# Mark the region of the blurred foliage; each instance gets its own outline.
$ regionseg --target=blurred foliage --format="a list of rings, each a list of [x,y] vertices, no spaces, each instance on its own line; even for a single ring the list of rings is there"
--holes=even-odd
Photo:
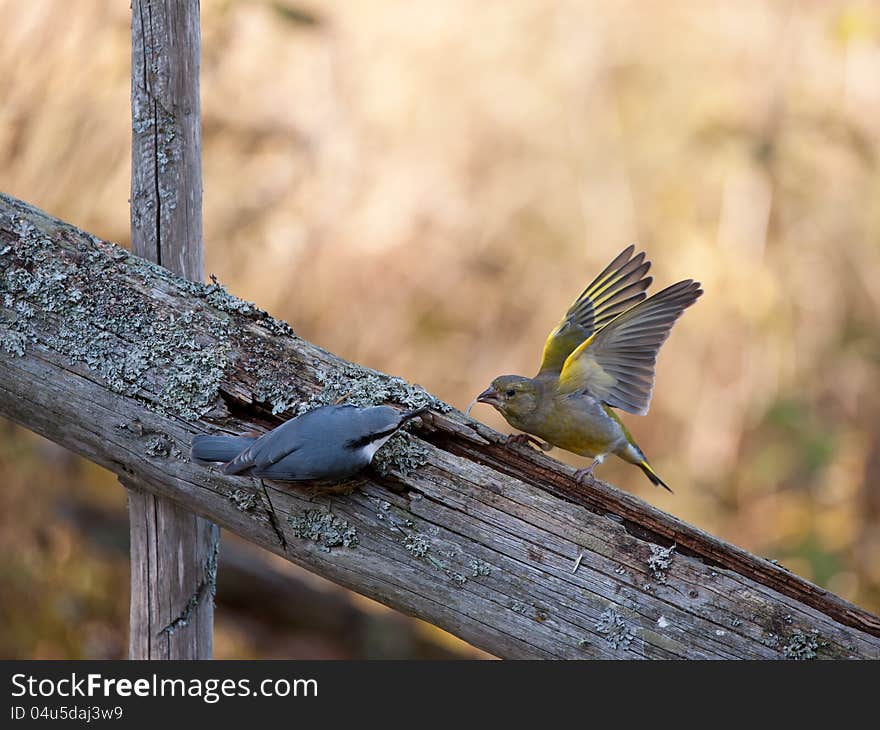
[[[800,2],[677,0],[665,3],[514,0],[480,4],[458,0],[324,0],[211,0],[202,3],[206,266],[236,293],[289,320],[299,334],[343,356],[418,382],[460,408],[502,371],[530,374],[536,369],[544,336],[582,287],[623,245],[636,240],[649,251],[659,287],[686,276],[701,279],[707,294],[679,323],[661,355],[651,414],[626,421],[676,495],[664,495],[630,467],[607,462],[600,475],[701,527],[785,566],[877,612],[880,603],[880,5],[852,0]],[[129,9],[112,0],[0,0],[6,31],[0,55],[0,187],[107,239],[128,242],[129,132]],[[109,564],[52,520],[52,496],[68,488],[122,504],[122,494],[97,468],[44,463],[41,441],[7,429],[3,448],[0,580],[0,655],[115,655],[123,650],[127,592],[124,564]],[[501,429],[505,423],[486,406],[474,414]]]

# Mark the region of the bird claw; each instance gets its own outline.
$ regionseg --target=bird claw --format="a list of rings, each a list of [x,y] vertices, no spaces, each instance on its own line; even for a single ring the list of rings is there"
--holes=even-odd
[[[528,434],[522,433],[518,434],[511,434],[506,437],[505,445],[509,446],[514,445],[526,445],[531,444],[545,452],[549,452],[553,447],[553,445],[542,441]]]
[[[575,471],[573,476],[575,480],[580,483],[595,483],[596,479],[593,473],[593,466],[582,468]]]
[[[595,467],[602,463],[607,455],[605,454],[601,454],[596,457],[588,467],[582,468],[575,471],[574,476],[575,480],[580,483],[585,483],[586,478],[589,477],[589,483],[595,483],[596,479],[593,473]]]
[[[288,547],[287,542],[279,524],[275,510],[270,498],[268,490],[262,478],[258,479],[268,506],[267,512],[269,523],[278,538],[282,550],[286,552]]]

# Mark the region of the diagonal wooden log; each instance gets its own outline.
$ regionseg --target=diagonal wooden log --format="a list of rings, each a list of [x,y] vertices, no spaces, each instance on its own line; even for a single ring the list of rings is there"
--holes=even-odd
[[[768,562],[710,536],[606,484],[578,485],[571,479],[572,469],[526,447],[507,448],[500,435],[447,407],[417,387],[342,360],[293,334],[289,327],[214,285],[192,283],[9,197],[0,197],[0,404],[2,414],[116,472],[128,482],[169,499],[313,571],[386,604],[432,622],[497,656],[581,658],[880,658],[880,618]],[[352,403],[433,404],[432,422],[388,443],[361,485],[349,496],[314,495],[293,486],[268,483],[287,549],[281,547],[264,495],[251,480],[226,476],[187,460],[188,445],[195,432],[268,429],[282,418],[346,394]]]

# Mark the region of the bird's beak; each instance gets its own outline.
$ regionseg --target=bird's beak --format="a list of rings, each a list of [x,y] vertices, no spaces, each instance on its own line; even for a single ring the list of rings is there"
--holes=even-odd
[[[501,397],[497,391],[491,386],[476,397],[476,402],[485,403],[492,405],[500,405],[502,401]]]
[[[427,412],[430,411],[430,406],[423,406],[423,407],[416,409],[412,411],[401,414],[401,425],[405,423],[414,418],[418,417]]]
[[[502,402],[501,396],[491,386],[481,393],[471,402],[466,411],[466,415],[469,415],[471,408],[477,403],[485,403],[498,407]]]

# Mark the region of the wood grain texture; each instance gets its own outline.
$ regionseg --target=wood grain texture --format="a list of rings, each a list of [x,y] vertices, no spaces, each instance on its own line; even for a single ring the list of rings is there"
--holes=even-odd
[[[132,0],[132,63],[131,67],[132,151],[131,206],[132,248],[139,255],[156,262],[189,279],[201,280],[203,275],[202,214],[201,131],[199,80],[200,54],[199,0]]]
[[[378,659],[451,659],[480,656],[480,652],[450,645],[447,639],[424,631],[422,625],[392,611],[377,611],[349,591],[330,585],[295,567],[285,565],[261,548],[226,535],[219,556],[217,578],[216,610],[223,613],[225,620],[246,627],[248,649],[275,658],[284,658],[285,650],[300,645],[297,635],[307,631],[316,642],[315,651],[323,658],[344,657]],[[123,518],[112,507],[97,504],[76,493],[66,493],[44,508],[63,520],[66,528],[77,532],[81,539],[103,554],[110,552],[128,555],[129,519]]]
[[[258,483],[190,463],[187,456],[193,434],[270,428],[284,418],[347,393],[352,402],[426,403],[431,397],[403,381],[348,363],[294,335],[288,327],[216,286],[188,282],[13,199],[0,196],[0,413],[118,473],[126,483],[169,499],[310,570],[386,604],[430,621],[497,656],[531,658],[880,658],[880,619],[773,564],[712,537],[605,483],[576,484],[569,467],[526,447],[507,448],[499,434],[434,400],[431,420],[388,444],[350,496],[310,494],[301,488],[266,482],[288,548],[284,549],[270,523],[268,507]]]
[[[200,38],[198,0],[134,0],[132,7],[132,138],[131,235],[133,252],[197,282],[203,279],[201,144],[199,84]],[[130,658],[159,659],[211,658],[213,652],[213,610],[219,530],[214,524],[181,508],[177,503],[149,492],[133,489],[129,491],[131,550]]]

